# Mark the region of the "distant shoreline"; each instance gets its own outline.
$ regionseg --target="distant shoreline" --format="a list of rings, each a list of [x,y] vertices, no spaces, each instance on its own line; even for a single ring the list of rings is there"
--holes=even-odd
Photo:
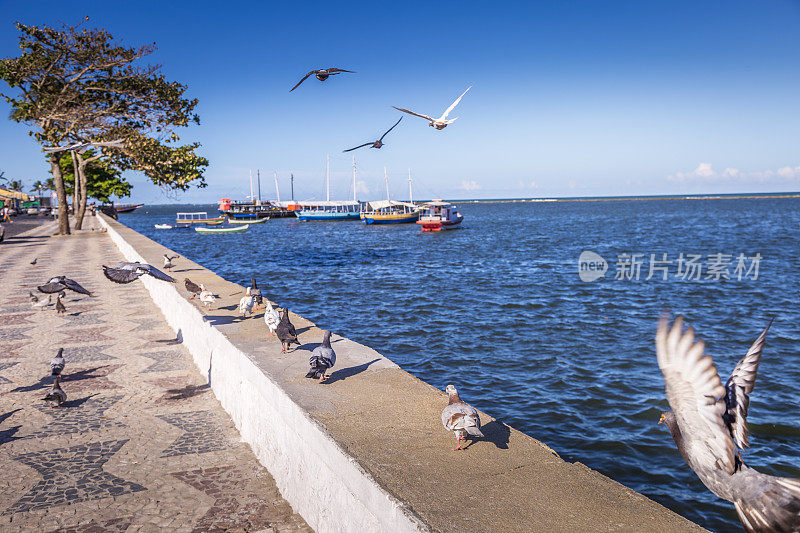
[[[562,202],[610,202],[643,201],[686,200],[717,200],[740,199],[771,199],[800,198],[800,193],[782,193],[772,194],[767,193],[763,194],[747,194],[713,195],[649,196],[611,197],[560,198],[499,199],[490,199],[456,200],[460,203],[539,203]]]

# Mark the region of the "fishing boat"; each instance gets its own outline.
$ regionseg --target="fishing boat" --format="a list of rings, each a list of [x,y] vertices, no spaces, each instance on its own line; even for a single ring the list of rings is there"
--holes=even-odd
[[[228,224],[234,225],[249,224],[260,224],[268,221],[271,217],[264,217],[266,218],[252,219],[243,219],[227,218]]]
[[[422,225],[422,232],[431,232],[457,228],[464,218],[457,210],[453,204],[437,199],[424,205],[416,224]]]
[[[168,224],[156,224],[153,226],[157,229],[173,229],[173,226]]]
[[[187,226],[195,224],[200,224],[217,223],[221,224],[225,219],[222,217],[209,218],[207,212],[178,212],[176,220],[176,225],[181,226]]]
[[[135,210],[144,206],[146,204],[115,204],[114,207],[117,213],[126,213],[131,212]]]
[[[417,221],[419,217],[420,208],[411,201],[409,202],[394,201],[389,198],[388,173],[384,167],[384,176],[386,187],[387,200],[383,200],[366,202],[364,209],[361,214],[361,218],[365,224],[385,224],[412,223]],[[409,191],[411,196],[411,176],[409,171]]]
[[[243,226],[229,227],[216,228],[206,227],[194,227],[195,231],[199,233],[235,233],[242,232],[246,231],[249,227],[249,225],[241,225]]]
[[[356,178],[355,161],[353,157],[353,201],[330,201],[330,172],[329,155],[326,170],[326,201],[320,201],[296,202],[300,205],[301,209],[294,211],[298,219],[302,221],[322,221],[345,220],[359,220],[361,212],[361,203],[356,200]]]

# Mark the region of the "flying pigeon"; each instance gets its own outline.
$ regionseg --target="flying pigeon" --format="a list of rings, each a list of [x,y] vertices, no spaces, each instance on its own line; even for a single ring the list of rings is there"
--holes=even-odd
[[[336,356],[335,352],[332,348],[330,342],[331,332],[327,330],[324,333],[323,341],[321,345],[314,349],[310,358],[309,363],[311,368],[305,377],[308,378],[319,379],[320,384],[326,380],[325,370],[334,367],[336,360]]]
[[[31,304],[31,308],[37,308],[41,310],[48,306],[52,304],[51,296],[52,295],[48,294],[46,300],[44,297],[40,298],[36,297],[34,294],[29,291]]]
[[[64,315],[66,311],[66,309],[62,302],[62,298],[64,298],[65,294],[66,293],[62,291],[62,292],[58,294],[55,307],[57,312],[57,315]]]
[[[239,312],[241,317],[251,314],[254,302],[254,298],[251,293],[251,289],[248,287],[246,290],[246,296],[240,299],[239,306]]]
[[[276,334],[282,345],[282,353],[285,353],[289,346],[293,343],[300,345],[294,325],[289,320],[288,309],[284,308],[282,317],[276,329]]]
[[[50,405],[50,408],[58,407],[67,400],[67,395],[60,386],[60,376],[57,375],[54,381],[52,388],[43,399],[45,401]]]
[[[255,278],[251,278],[252,283],[250,288],[250,292],[249,294],[253,296],[256,305],[258,306],[262,305],[263,301],[263,296],[261,291],[258,287]]]
[[[189,299],[193,299],[201,293],[203,289],[188,278],[185,278],[184,283],[187,291],[193,295]]]
[[[60,376],[65,366],[65,360],[63,356],[63,348],[59,348],[58,353],[50,362],[49,365],[51,368],[51,375],[56,376]]]
[[[330,76],[336,75],[343,72],[350,73],[354,73],[354,71],[347,70],[331,67],[332,68],[313,70],[309,72],[289,91],[292,92],[309,77],[313,74],[320,81],[325,81]]]
[[[172,269],[174,265],[173,266],[172,260],[179,258],[180,256],[177,255],[171,256],[164,254],[164,261],[163,268],[166,270],[170,270]]]
[[[446,429],[455,433],[457,445],[454,451],[461,449],[462,441],[466,440],[467,435],[480,437],[484,436],[480,429],[481,424],[477,410],[460,399],[456,388],[452,385],[447,385],[446,390],[449,396],[449,403],[444,409],[441,416],[443,425]]]
[[[342,151],[347,152],[352,151],[358,149],[362,147],[369,146],[371,145],[372,148],[380,149],[384,145],[383,140],[385,136],[397,126],[402,119],[400,116],[400,119],[380,137],[377,141],[365,143],[361,145],[348,149]]]
[[[683,318],[679,316],[670,329],[668,317],[662,316],[659,322],[655,341],[658,363],[664,377],[666,393],[672,411],[663,412],[659,422],[667,426],[683,458],[708,489],[719,497],[732,502],[745,529],[750,532],[781,532],[800,531],[800,479],[774,477],[749,468],[742,460],[742,452],[748,445],[747,415],[749,404],[749,395],[753,390],[769,324],[738,363],[724,386],[711,357],[705,353],[703,341],[696,340],[693,328],[683,329]]]
[[[76,282],[64,276],[52,277],[46,284],[36,287],[40,292],[49,294],[61,292],[67,289],[83,294],[90,295],[91,297],[91,293]]]
[[[174,282],[174,279],[151,265],[138,262],[121,262],[112,267],[102,266],[104,274],[110,281],[120,284],[126,284],[134,281],[143,275],[147,274],[159,280],[170,282]]]
[[[270,332],[270,335],[274,335],[280,322],[280,316],[277,310],[273,308],[270,302],[267,302],[264,316],[264,320]]]
[[[449,106],[442,115],[442,116],[436,119],[423,114],[419,114],[409,110],[392,106],[397,110],[416,116],[423,118],[429,121],[429,126],[433,127],[438,130],[442,130],[449,124],[455,121],[458,117],[448,120],[447,117],[458,104],[465,94],[473,86],[471,85]]]

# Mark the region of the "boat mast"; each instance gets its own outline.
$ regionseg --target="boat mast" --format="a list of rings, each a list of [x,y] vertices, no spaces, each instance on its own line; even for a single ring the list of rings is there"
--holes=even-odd
[[[384,168],[384,176],[386,191],[387,197],[387,201],[390,201],[389,192],[388,179],[387,170],[385,166]]]
[[[257,169],[257,174],[258,194],[258,198],[259,206],[261,203],[261,197],[260,178],[260,169]]]
[[[353,201],[357,203],[356,190],[356,172],[357,174],[355,158],[354,155],[352,160],[353,162]]]
[[[294,203],[294,186],[293,188],[294,180],[293,173],[290,174],[291,194],[291,199]]]
[[[277,171],[274,171],[274,178],[276,190],[277,201],[279,204],[280,200],[280,196],[278,184]]]
[[[408,179],[409,187],[409,203],[413,203],[413,196],[412,183],[411,170],[409,167],[409,175]]]
[[[253,181],[252,178],[252,171],[251,168],[249,172],[250,188],[250,195],[249,197],[252,202],[254,199]]]
[[[330,157],[328,153],[327,155],[326,170],[326,200],[330,202]]]

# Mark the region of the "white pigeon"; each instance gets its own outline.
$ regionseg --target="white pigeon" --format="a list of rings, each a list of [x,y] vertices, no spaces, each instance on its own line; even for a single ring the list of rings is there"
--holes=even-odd
[[[178,255],[170,256],[166,254],[164,254],[164,261],[163,268],[166,270],[171,270],[174,266],[173,262],[171,261],[180,257]]]
[[[201,289],[202,289],[199,298],[205,308],[210,308],[211,304],[213,304],[216,299],[215,295],[210,291],[206,290],[203,284],[200,285]]]
[[[267,301],[264,316],[264,320],[270,332],[270,335],[274,335],[280,322],[280,316],[277,310],[274,309],[269,301]]]
[[[433,127],[438,130],[442,130],[449,124],[455,121],[459,117],[447,120],[448,116],[458,104],[463,97],[470,89],[472,86],[471,84],[445,111],[439,118],[433,118],[427,115],[421,114],[405,109],[392,106],[396,109],[409,114],[423,118],[429,121],[429,126]]]
[[[42,310],[46,307],[52,304],[52,299],[50,294],[48,294],[46,299],[44,298],[38,298],[31,293],[31,306],[40,310]]]
[[[445,390],[449,395],[449,404],[444,408],[441,417],[444,428],[454,432],[457,442],[457,446],[454,451],[461,449],[462,441],[466,440],[467,435],[480,437],[484,436],[480,429],[481,424],[477,410],[460,399],[456,388],[452,385],[448,385]]]
[[[251,293],[249,286],[246,290],[246,296],[240,299],[239,306],[239,312],[241,316],[251,315],[254,303],[254,298]]]

